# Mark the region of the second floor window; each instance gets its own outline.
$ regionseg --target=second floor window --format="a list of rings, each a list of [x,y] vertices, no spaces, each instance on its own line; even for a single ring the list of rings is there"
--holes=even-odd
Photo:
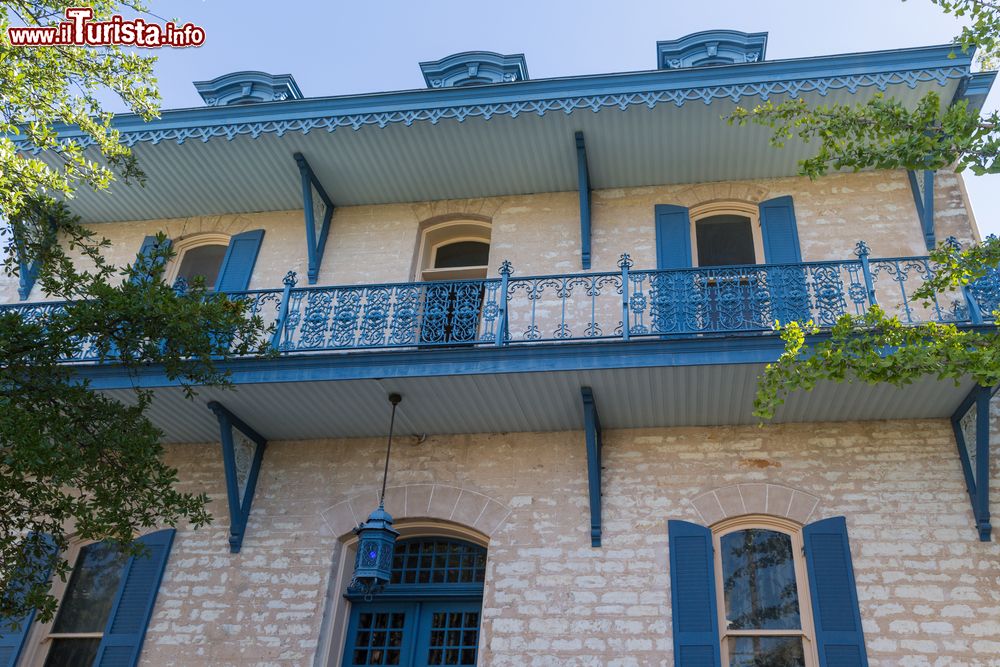
[[[751,218],[739,215],[723,214],[700,219],[695,222],[697,255],[697,265],[703,267],[748,264],[756,264],[756,257]]]
[[[180,257],[176,278],[183,279],[190,285],[200,278],[207,289],[211,290],[215,288],[221,266],[227,250],[227,245],[221,244],[206,244],[192,247],[184,251]]]

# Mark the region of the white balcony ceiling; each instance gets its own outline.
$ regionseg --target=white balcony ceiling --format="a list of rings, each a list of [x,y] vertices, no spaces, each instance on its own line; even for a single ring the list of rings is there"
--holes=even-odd
[[[734,110],[734,95],[747,107],[762,101],[753,87],[760,82],[832,82],[825,96],[806,86],[799,96],[811,105],[869,101],[879,89],[870,83],[844,84],[869,74],[945,72],[944,78],[887,84],[885,92],[909,106],[933,89],[945,105],[953,99],[968,65],[947,59],[947,46],[904,52],[834,57],[822,70],[810,59],[711,68],[720,86],[689,78],[700,74],[672,71],[609,75],[594,83],[587,77],[484,86],[477,90],[415,91],[350,98],[321,98],[238,107],[171,111],[149,126],[124,118],[123,133],[148,136],[134,142],[133,150],[149,180],[145,187],[115,183],[109,192],[79,191],[70,207],[87,222],[150,219],[302,208],[301,180],[292,154],[302,152],[336,205],[345,206],[577,190],[576,130],[584,132],[593,189],[789,176],[798,173],[798,161],[816,150],[793,140],[784,150],[771,147],[766,127],[731,127],[721,118]],[[603,103],[567,111],[551,107],[542,115],[528,110],[453,118],[340,126],[332,132],[320,125],[305,133],[296,129],[274,130],[268,118],[321,118],[416,114],[462,102],[462,109],[479,109],[503,99],[592,100],[595,94]],[[255,125],[260,133],[216,136],[204,141],[196,134],[180,142],[170,132],[182,127],[217,128]],[[636,103],[645,90],[704,94],[705,99],[686,99],[680,107],[675,102]],[[772,101],[787,99],[787,95],[772,94]],[[148,137],[165,132],[155,143]]]

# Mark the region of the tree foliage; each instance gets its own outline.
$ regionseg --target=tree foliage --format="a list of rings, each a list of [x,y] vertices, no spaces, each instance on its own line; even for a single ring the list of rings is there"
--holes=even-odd
[[[258,317],[249,317],[242,302],[209,292],[200,282],[183,291],[164,284],[163,275],[172,253],[163,236],[153,253],[128,266],[114,266],[102,256],[109,242],[85,227],[64,205],[79,187],[104,189],[116,178],[143,179],[141,170],[101,107],[100,98],[110,92],[147,120],[156,114],[159,99],[152,74],[153,58],[112,47],[12,47],[5,39],[8,24],[45,25],[62,20],[65,8],[78,3],[59,0],[5,0],[0,3],[0,208],[4,213],[4,270],[12,277],[32,262],[38,268],[38,286],[56,304],[26,317],[17,306],[0,307],[0,619],[19,619],[35,608],[43,619],[51,618],[57,601],[48,594],[48,570],[65,578],[70,568],[61,555],[72,540],[111,540],[134,553],[133,537],[156,526],[187,524],[197,527],[209,521],[205,495],[177,490],[177,472],[162,461],[161,434],[147,417],[153,394],[141,389],[113,398],[94,390],[70,362],[85,346],[102,364],[115,365],[117,373],[133,374],[153,364],[191,393],[197,385],[227,383],[220,362],[234,355],[267,354],[267,331]],[[89,1],[98,20],[116,13],[145,11],[137,1]],[[60,134],[68,125],[96,142],[88,149]]]
[[[892,169],[971,169],[975,174],[1000,173],[1000,126],[997,112],[982,115],[964,102],[945,107],[937,94],[931,91],[912,108],[879,94],[865,104],[810,106],[800,99],[764,103],[752,109],[740,108],[727,118],[731,125],[757,124],[772,129],[771,143],[779,148],[792,138],[818,145],[816,154],[800,162],[800,173],[816,179],[831,170]],[[777,362],[769,365],[759,379],[754,412],[760,419],[771,419],[790,392],[813,389],[821,381],[883,383],[901,386],[929,376],[958,383],[970,378],[985,387],[1000,384],[1000,333],[995,324],[977,327],[933,323],[905,324],[875,305],[862,316],[843,315],[829,331],[822,332],[811,322],[783,323],[777,327],[786,347]],[[1000,260],[1000,241],[993,236],[966,250],[946,241],[930,254],[935,273],[914,293],[912,300],[926,304],[942,293],[955,293],[996,271]],[[931,0],[945,12],[968,20],[956,42],[956,51],[978,48],[978,61],[987,67],[995,65],[1000,54],[1000,4],[992,0]]]

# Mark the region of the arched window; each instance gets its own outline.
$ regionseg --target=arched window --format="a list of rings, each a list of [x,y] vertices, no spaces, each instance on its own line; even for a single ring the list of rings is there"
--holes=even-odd
[[[490,256],[491,225],[486,221],[452,220],[432,224],[422,231],[418,253],[418,278],[424,281],[451,281],[426,286],[424,290],[420,324],[420,341],[424,344],[459,344],[474,343],[479,340],[481,314]]]
[[[342,665],[352,667],[367,665],[454,665],[466,667],[477,665],[482,596],[487,552],[485,548],[468,541],[446,537],[418,537],[399,540],[395,549],[391,582],[371,602],[348,590],[351,609]]]
[[[222,234],[210,233],[197,235],[174,241],[173,246],[176,253],[167,272],[168,284],[174,284],[178,279],[182,279],[189,285],[194,283],[196,279],[201,279],[208,290],[215,290],[220,270],[230,242],[230,236]]]
[[[423,230],[420,240],[418,270],[419,274],[418,279],[425,280],[481,279],[486,277],[490,260],[491,225],[487,222],[471,220],[451,220],[430,225]]]
[[[761,665],[780,667],[815,667],[817,660],[801,528],[790,521],[769,517],[740,517],[714,527],[716,587],[723,664],[732,667],[754,667]]]
[[[744,202],[723,202],[709,203],[694,207],[690,210],[693,265],[701,267],[763,263],[764,257],[759,208],[755,205]]]

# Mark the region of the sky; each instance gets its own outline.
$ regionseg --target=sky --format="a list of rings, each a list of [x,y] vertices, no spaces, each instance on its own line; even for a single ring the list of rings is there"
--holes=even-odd
[[[767,60],[949,43],[960,31],[961,24],[927,0],[717,0],[700,4],[673,0],[508,0],[488,3],[452,0],[353,2],[306,0],[149,0],[150,10],[161,17],[193,22],[206,30],[206,43],[199,48],[158,50],[157,73],[164,109],[202,106],[192,82],[239,70],[260,70],[276,74],[291,73],[306,97],[389,91],[425,87],[418,63],[470,49],[525,54],[531,78],[537,78],[655,69],[655,41],[677,38],[701,30],[726,28],[752,32],[768,31]],[[1000,233],[1000,175],[977,177],[966,171],[969,194],[981,233]],[[1000,82],[986,102],[987,111],[1000,107]]]

